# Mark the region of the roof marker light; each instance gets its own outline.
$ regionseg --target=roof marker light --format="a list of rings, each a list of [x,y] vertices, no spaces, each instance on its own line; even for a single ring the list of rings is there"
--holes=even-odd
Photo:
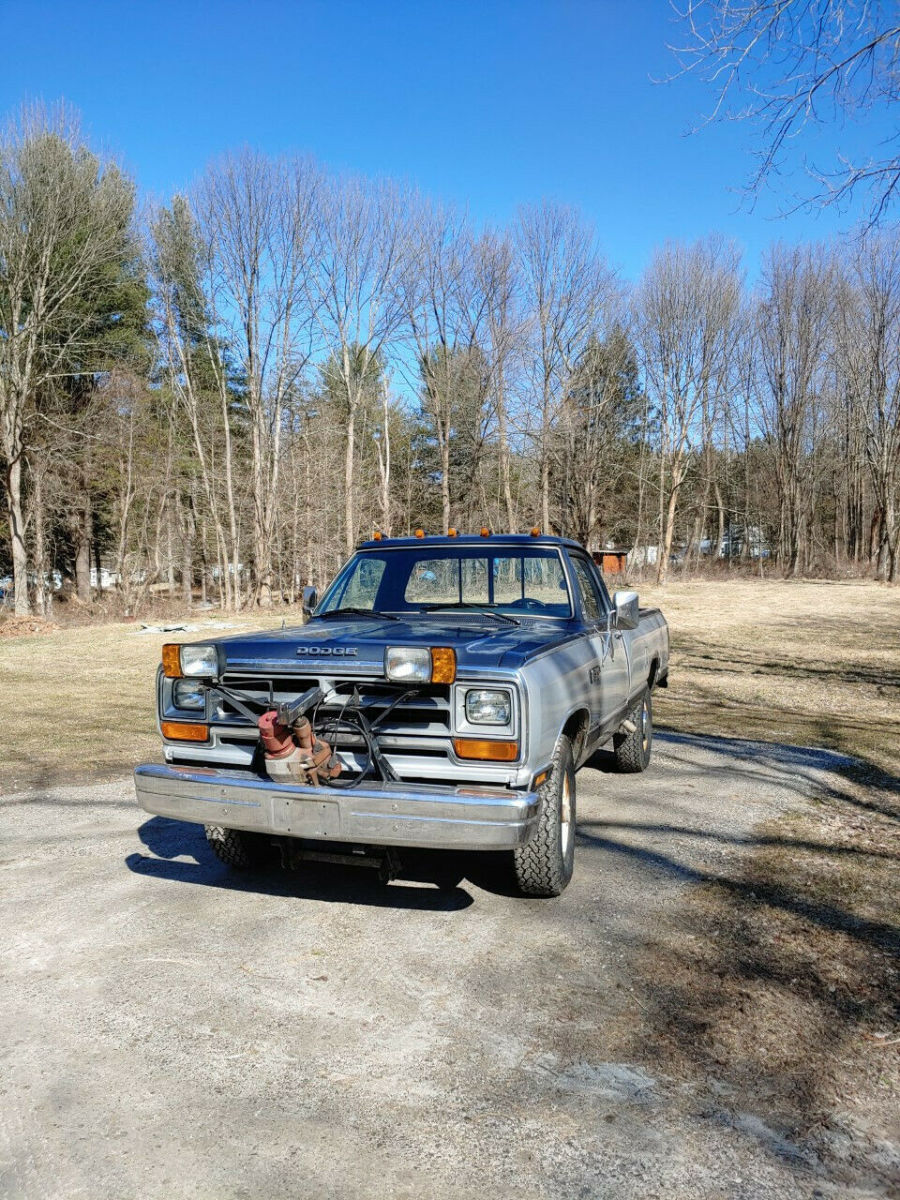
[[[447,532],[447,536],[456,538],[458,535],[457,529],[453,527],[449,527]]]
[[[373,535],[373,541],[380,541],[384,538],[380,531],[375,531]]]
[[[537,526],[533,526],[530,531],[531,536],[535,537],[540,536],[541,532],[540,528]]]
[[[483,537],[487,537],[491,536],[491,530],[486,527],[482,527],[479,534]]]
[[[415,531],[415,536],[417,539],[421,539],[425,537],[425,533],[423,529],[417,528]]]

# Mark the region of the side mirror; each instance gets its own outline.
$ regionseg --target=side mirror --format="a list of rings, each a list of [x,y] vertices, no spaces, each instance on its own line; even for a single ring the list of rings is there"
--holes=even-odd
[[[302,609],[304,616],[308,618],[312,613],[318,603],[318,592],[316,588],[312,586],[305,586],[302,592]]]
[[[639,598],[637,592],[629,590],[616,591],[613,596],[614,614],[614,626],[619,629],[632,629],[637,628],[639,621]]]

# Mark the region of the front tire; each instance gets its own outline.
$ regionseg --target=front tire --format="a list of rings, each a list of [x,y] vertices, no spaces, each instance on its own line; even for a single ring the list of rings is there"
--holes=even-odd
[[[267,847],[264,835],[222,827],[207,825],[204,830],[208,844],[220,861],[233,869],[246,870],[260,866],[265,862]]]
[[[631,733],[621,732],[613,736],[613,753],[617,770],[621,773],[642,773],[650,763],[652,748],[653,731],[651,694],[649,688],[645,688],[627,715],[627,719],[633,724],[634,728]]]
[[[537,827],[529,842],[513,851],[514,871],[518,890],[524,896],[547,898],[560,895],[571,880],[574,866],[576,815],[576,792],[574,763],[571,740],[562,734],[555,750],[550,776],[540,789],[540,813]]]

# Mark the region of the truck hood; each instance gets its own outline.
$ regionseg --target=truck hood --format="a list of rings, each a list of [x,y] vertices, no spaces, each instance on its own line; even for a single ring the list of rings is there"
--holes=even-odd
[[[397,620],[344,617],[331,620],[314,620],[302,626],[214,639],[224,649],[228,670],[292,672],[358,669],[363,673],[382,670],[386,646],[450,646],[456,651],[458,670],[488,671],[496,667],[515,668],[543,650],[573,637],[575,623],[526,617],[516,626],[468,614],[460,619],[443,613],[432,616],[416,614],[414,618]]]

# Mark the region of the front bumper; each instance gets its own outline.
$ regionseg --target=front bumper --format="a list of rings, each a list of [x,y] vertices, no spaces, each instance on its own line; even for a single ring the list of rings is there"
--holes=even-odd
[[[498,850],[516,848],[529,840],[538,816],[539,798],[536,792],[514,792],[506,789],[402,783],[398,782],[370,783],[349,790],[275,783],[245,771],[147,764],[136,767],[135,780],[138,803],[146,812],[191,822],[300,838],[368,844],[468,850]]]

